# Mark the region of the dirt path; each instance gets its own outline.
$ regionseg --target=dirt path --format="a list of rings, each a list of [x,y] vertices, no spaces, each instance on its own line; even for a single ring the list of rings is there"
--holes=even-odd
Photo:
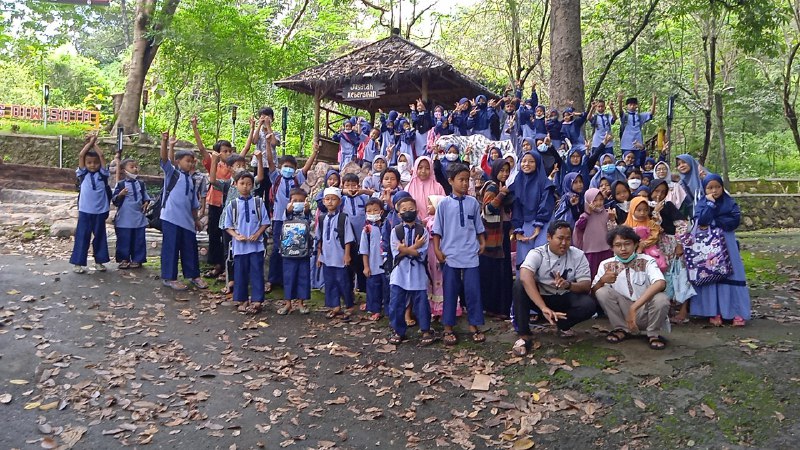
[[[607,320],[583,323],[575,340],[557,339],[548,328],[540,330],[536,351],[525,359],[512,358],[509,351],[513,336],[506,322],[490,322],[489,342],[480,346],[462,341],[455,349],[416,347],[416,336],[396,349],[387,344],[387,322],[330,323],[319,310],[308,316],[277,316],[273,307],[255,318],[239,314],[211,294],[164,292],[152,271],[71,274],[63,256],[70,243],[41,238],[22,244],[8,233],[0,234],[0,320],[0,409],[7,421],[0,433],[0,448],[37,448],[73,444],[75,448],[115,448],[126,444],[159,448],[513,448],[624,448],[721,448],[726,447],[795,448],[800,425],[797,397],[800,380],[798,257],[782,257],[797,251],[789,237],[754,235],[743,238],[743,247],[753,258],[754,309],[762,316],[741,329],[707,327],[700,321],[674,328],[667,351],[653,352],[639,339],[612,346],[601,339]],[[489,391],[470,390],[476,374],[488,375]],[[778,256],[760,254],[777,242],[784,246]]]

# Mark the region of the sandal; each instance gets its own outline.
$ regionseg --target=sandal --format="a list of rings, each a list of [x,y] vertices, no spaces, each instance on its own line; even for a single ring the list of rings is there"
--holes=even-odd
[[[130,269],[137,269],[142,267],[142,263],[136,262],[131,262],[129,266]]]
[[[278,315],[288,315],[292,310],[290,305],[284,305],[284,306],[278,309],[277,312]]]
[[[746,321],[741,317],[739,316],[735,316],[732,322],[732,326],[737,327],[743,327],[746,325]]]
[[[472,341],[475,343],[481,343],[485,342],[486,338],[485,334],[480,330],[476,330],[472,332]]]
[[[430,331],[426,331],[428,332],[423,332],[420,341],[420,345],[423,346],[428,346],[435,342],[436,338],[434,334]]]
[[[342,314],[341,310],[339,308],[335,308],[327,313],[326,316],[327,319],[333,319]]]
[[[682,318],[679,316],[674,316],[669,319],[671,324],[678,325],[691,323],[689,318]]]
[[[417,321],[413,319],[406,319],[406,323],[407,327],[413,327],[417,325]]]
[[[132,264],[128,261],[123,261],[118,264],[118,269],[120,270],[129,269],[131,265]]]
[[[359,308],[361,312],[362,311],[366,311],[366,307],[367,307],[366,303],[362,303]]]
[[[304,305],[303,305],[298,308],[298,312],[302,315],[306,315],[310,313],[310,309]]]
[[[74,265],[73,270],[73,272],[77,274],[81,274],[85,273],[85,269],[82,266],[78,265]]]
[[[722,319],[720,315],[715,316],[709,319],[709,323],[713,326],[717,327],[721,327],[723,324]]]
[[[453,346],[457,344],[458,343],[458,339],[454,332],[444,332],[443,337],[443,341],[445,345],[449,346]]]
[[[648,343],[649,347],[654,350],[662,350],[666,347],[666,343],[665,339],[661,336],[651,336]]]
[[[347,313],[343,313],[342,315],[341,313],[340,321],[345,323],[349,323],[351,320],[351,315]]]
[[[252,314],[256,314],[262,311],[262,303],[260,302],[250,302],[246,310],[247,313]]]
[[[388,341],[389,343],[394,345],[398,345],[404,341],[406,340],[405,336],[401,336],[398,334],[394,334],[394,335],[390,337]]]
[[[272,289],[272,284],[269,282],[267,282],[265,286],[265,293],[271,293]]]
[[[520,338],[514,344],[512,348],[512,352],[515,356],[519,357],[523,357],[527,355],[528,351],[528,347],[529,343],[524,339]]]
[[[216,268],[207,271],[201,276],[204,278],[215,278],[219,276],[222,271]]]
[[[190,284],[194,285],[197,288],[202,290],[203,289],[207,289],[208,285],[202,278],[198,277],[191,280],[190,279]]]
[[[187,286],[183,283],[177,280],[163,280],[162,283],[165,286],[177,291],[184,291],[188,289],[188,286]]]
[[[379,321],[381,318],[382,317],[380,313],[371,313],[373,314],[369,315],[367,319],[374,322]]]
[[[558,330],[558,333],[559,337],[564,338],[571,338],[576,336],[576,334],[574,330],[570,329],[566,330]]]
[[[629,333],[624,330],[620,329],[615,330],[611,331],[606,335],[606,341],[610,343],[616,344],[622,342],[630,337]]]
[[[239,304],[237,308],[237,311],[242,313],[246,313],[248,312],[249,302],[234,302]]]

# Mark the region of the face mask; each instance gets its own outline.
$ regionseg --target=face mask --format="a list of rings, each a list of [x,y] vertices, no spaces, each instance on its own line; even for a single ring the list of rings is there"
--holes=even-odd
[[[629,257],[624,259],[619,257],[620,256],[615,256],[615,259],[620,262],[624,264],[627,264],[634,260],[637,256],[637,255],[636,251],[629,256]]]
[[[398,162],[398,170],[401,172],[405,171],[407,168],[408,167],[408,163],[406,162]]]
[[[627,182],[629,187],[633,190],[634,190],[638,189],[641,185],[642,184],[642,180],[638,179],[631,179]]]
[[[410,223],[415,221],[417,217],[417,212],[418,211],[415,210],[411,211],[406,211],[400,214],[401,219],[406,223]]]
[[[293,177],[295,173],[295,169],[291,167],[282,167],[281,170],[281,175],[285,178],[291,178]]]
[[[246,168],[241,167],[237,167],[233,169],[233,173],[236,174],[242,173],[245,169]]]
[[[536,119],[542,119],[544,118],[544,114],[542,113],[536,113],[535,116]]]
[[[293,205],[293,212],[296,213],[302,213],[304,210],[305,205],[304,202],[294,202]]]
[[[548,149],[548,147],[546,144],[542,144],[538,146],[537,149],[540,153],[546,153]]]
[[[138,174],[130,173],[131,172],[126,172],[126,176],[127,178],[132,180],[136,180],[138,176]]]
[[[608,174],[613,173],[613,172],[616,168],[617,167],[613,164],[605,164],[601,166],[601,171],[604,173]]]
[[[367,214],[367,220],[374,223],[380,221],[381,219],[381,214]]]
[[[457,160],[459,155],[454,153],[447,153],[446,155],[445,153],[445,158],[449,161],[455,161]]]
[[[443,115],[442,114],[442,113],[438,111],[434,113],[434,117],[438,120],[441,120]]]

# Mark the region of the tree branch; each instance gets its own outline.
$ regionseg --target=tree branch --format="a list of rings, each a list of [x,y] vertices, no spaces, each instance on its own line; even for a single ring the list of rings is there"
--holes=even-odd
[[[281,42],[280,48],[283,49],[290,37],[295,28],[298,24],[300,20],[303,16],[309,4],[309,0],[305,0],[299,12],[293,21],[283,38]]]

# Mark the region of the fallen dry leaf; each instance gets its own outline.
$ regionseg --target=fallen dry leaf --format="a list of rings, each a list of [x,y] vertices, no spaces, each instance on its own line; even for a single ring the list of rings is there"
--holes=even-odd
[[[0,395],[0,403],[5,404],[6,404],[10,403],[12,399],[12,395],[7,393]]]
[[[700,406],[703,411],[705,416],[710,419],[714,419],[715,415],[715,411],[710,407],[706,404],[704,403],[700,405]]]
[[[634,399],[634,404],[640,409],[645,410],[647,406],[642,400],[638,399]]]
[[[475,374],[470,390],[488,391],[490,386],[491,381],[491,377],[489,375],[481,374]]]
[[[28,381],[26,380],[17,379],[13,379],[9,381],[11,382],[9,383],[16,385],[23,385],[28,384]]]
[[[47,449],[54,449],[58,447],[58,444],[56,440],[50,437],[46,437],[42,439],[41,443],[41,447]]]
[[[513,450],[527,450],[533,448],[535,445],[534,441],[529,438],[523,438],[513,442],[515,443],[511,446]]]

